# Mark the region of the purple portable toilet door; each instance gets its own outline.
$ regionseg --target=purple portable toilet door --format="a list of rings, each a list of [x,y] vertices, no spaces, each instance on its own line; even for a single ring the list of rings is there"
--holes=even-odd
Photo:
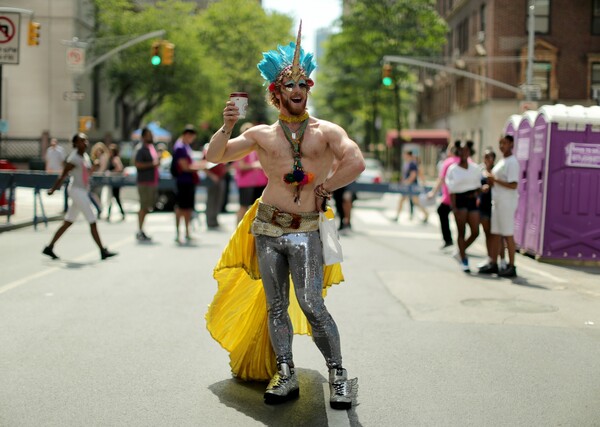
[[[513,153],[519,163],[519,178],[518,187],[519,200],[514,219],[514,239],[517,247],[522,247],[524,237],[527,206],[527,184],[528,180],[527,173],[527,168],[529,156],[531,135],[532,131],[532,123],[537,115],[537,112],[532,111],[528,111],[523,114],[523,118],[519,124],[514,137],[514,142]]]
[[[547,118],[544,114],[540,114],[535,121],[528,165],[528,184],[526,206],[526,224],[523,244],[522,249],[533,254],[541,254],[540,242],[543,196],[544,170],[547,146],[548,134],[551,124],[547,122]]]
[[[597,261],[600,257],[600,133],[591,130],[591,125],[584,126],[580,123],[568,123],[566,130],[553,122],[547,157],[547,175],[545,193],[545,201],[541,240],[542,257],[590,261]]]

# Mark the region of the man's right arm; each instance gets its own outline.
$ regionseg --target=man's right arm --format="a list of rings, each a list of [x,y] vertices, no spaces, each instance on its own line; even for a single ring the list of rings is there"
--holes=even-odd
[[[228,101],[223,111],[224,124],[213,136],[210,141],[206,154],[206,160],[213,163],[224,163],[240,159],[255,149],[255,135],[259,132],[260,126],[252,128],[235,138],[230,140],[231,133],[239,117],[239,110],[232,101]]]

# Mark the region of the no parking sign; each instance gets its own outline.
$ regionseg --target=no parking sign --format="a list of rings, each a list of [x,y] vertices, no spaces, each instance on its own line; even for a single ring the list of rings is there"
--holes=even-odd
[[[20,18],[20,14],[16,13],[0,13],[0,64],[19,64],[19,40]]]
[[[85,49],[76,47],[69,47],[67,50],[67,56],[66,54],[68,68],[73,72],[80,73],[84,73],[85,61]]]

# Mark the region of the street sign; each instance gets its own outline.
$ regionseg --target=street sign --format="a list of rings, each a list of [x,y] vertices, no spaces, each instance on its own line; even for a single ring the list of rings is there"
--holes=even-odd
[[[85,92],[81,91],[74,91],[68,92],[68,91],[63,93],[63,99],[67,101],[80,101],[85,99]]]
[[[73,72],[80,73],[84,73],[85,63],[85,49],[77,47],[68,47],[66,54],[66,59],[68,68]]]
[[[0,12],[0,64],[19,64],[19,45],[20,23],[20,14],[16,13],[4,13]]]

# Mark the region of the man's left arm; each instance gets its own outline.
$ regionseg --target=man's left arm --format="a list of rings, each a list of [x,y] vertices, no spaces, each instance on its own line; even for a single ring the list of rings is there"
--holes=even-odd
[[[342,128],[337,125],[333,125],[333,127],[330,131],[329,144],[337,161],[337,167],[329,178],[327,178],[323,184],[323,189],[328,192],[332,192],[353,182],[365,169],[365,162],[360,149],[356,143],[348,137],[347,133]]]

